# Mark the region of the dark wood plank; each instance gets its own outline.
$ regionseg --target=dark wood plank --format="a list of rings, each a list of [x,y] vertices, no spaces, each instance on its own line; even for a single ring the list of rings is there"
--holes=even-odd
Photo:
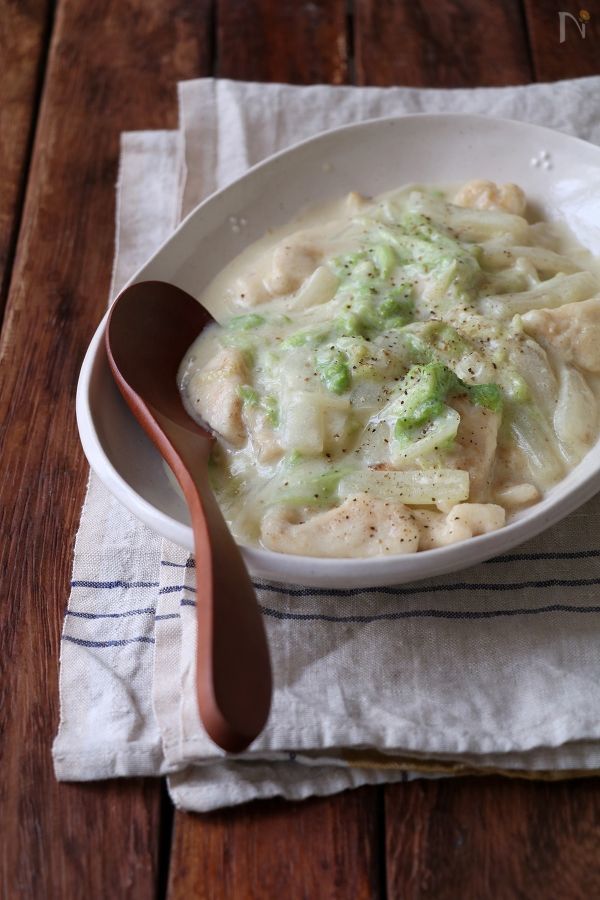
[[[520,0],[496,0],[492,3],[482,3],[477,0],[438,0],[434,4],[423,0],[355,0],[355,60],[356,80],[358,84],[444,87],[504,85],[531,81],[531,73]]]
[[[524,0],[530,41],[534,63],[535,76],[538,81],[548,81],[594,75],[600,74],[600,2],[593,0],[579,4],[560,3],[555,0]],[[561,42],[561,13],[570,13],[576,21],[571,18],[566,17],[564,21],[564,41]],[[585,34],[582,33],[585,25]]]
[[[365,788],[328,798],[313,798],[300,803],[270,801],[202,816],[179,814],[176,820],[174,848],[171,859],[168,898],[172,900],[225,900],[229,898],[251,898],[255,900],[290,897],[322,900],[351,897],[355,900],[372,900],[381,895],[378,872],[377,847],[380,839],[374,801],[376,789]]]
[[[295,0],[218,0],[217,23],[217,74],[222,77],[260,81],[343,84],[348,80],[348,53],[346,29],[346,0],[315,0],[309,3],[300,3]]]
[[[37,111],[37,96],[44,62],[51,8],[50,0],[31,0],[27,3],[15,3],[8,0],[0,0],[0,58],[2,62],[3,75],[0,79],[0,169],[2,173],[2,189],[0,193],[0,320],[4,308],[16,236],[18,229],[24,184],[29,160],[29,148]]]
[[[477,778],[387,786],[386,791],[386,828],[388,900],[431,898],[437,900],[479,900],[492,897],[496,900],[523,898],[530,900],[585,900],[600,896],[600,780],[592,779],[555,783],[537,783],[495,778]]]
[[[141,0],[61,0],[57,13],[1,345],[0,421],[3,425],[3,464],[0,470],[0,545],[3,591],[0,607],[0,843],[1,896],[35,898],[122,897],[151,898],[155,893],[159,831],[159,781],[81,787],[56,785],[51,767],[50,744],[57,725],[57,665],[61,625],[69,582],[72,548],[87,471],[77,438],[74,411],[75,383],[85,347],[106,304],[113,249],[115,188],[120,130],[175,126],[177,117],[175,80],[206,73],[210,58],[208,2],[175,0],[150,5]]]

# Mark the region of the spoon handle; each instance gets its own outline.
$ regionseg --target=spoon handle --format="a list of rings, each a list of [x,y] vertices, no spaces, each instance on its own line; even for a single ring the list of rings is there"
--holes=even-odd
[[[190,341],[212,320],[208,312],[192,297],[173,285],[157,282],[142,282],[130,286],[116,299],[107,321],[106,348],[111,371],[128,406],[175,474],[185,494],[192,521],[196,554],[197,660],[196,684],[200,716],[210,737],[225,750],[236,753],[244,749],[258,736],[268,717],[272,687],[270,661],[263,619],[240,551],[228,529],[208,481],[207,461],[213,437],[188,416],[177,388],[177,370]]]
[[[229,752],[239,752],[247,747],[263,729],[269,713],[272,687],[270,660],[263,619],[252,584],[242,558],[207,482],[206,470],[194,478],[188,470],[181,481],[190,511],[195,542],[197,631],[196,678],[199,711],[204,727],[214,742]]]

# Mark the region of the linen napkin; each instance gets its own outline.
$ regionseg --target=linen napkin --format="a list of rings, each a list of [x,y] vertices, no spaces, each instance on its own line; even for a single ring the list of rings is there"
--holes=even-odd
[[[600,630],[600,501],[596,498],[563,522],[512,553],[460,573],[394,588],[321,590],[256,582],[273,658],[275,694],[268,726],[249,751],[234,757],[221,753],[202,732],[194,700],[195,589],[194,562],[183,549],[162,541],[122,509],[92,475],[76,543],[72,589],[63,632],[60,681],[61,719],[53,750],[56,775],[65,781],[169,773],[169,789],[177,807],[200,811],[274,795],[295,798],[331,793],[360,784],[471,772],[499,771],[529,777],[570,777],[600,768],[600,665],[596,648]],[[450,111],[499,115],[548,125],[600,144],[600,77],[547,85],[467,90],[264,85],[203,79],[179,85],[180,131],[124,134],[119,182],[113,295],[197,202],[269,154],[324,129],[382,115]]]

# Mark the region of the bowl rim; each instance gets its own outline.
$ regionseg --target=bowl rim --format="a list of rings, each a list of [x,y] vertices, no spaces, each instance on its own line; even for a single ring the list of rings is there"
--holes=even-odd
[[[417,581],[436,575],[455,572],[499,555],[534,537],[566,516],[595,494],[600,487],[600,458],[595,469],[579,479],[565,495],[555,498],[547,496],[529,509],[524,517],[509,523],[496,531],[443,547],[414,553],[361,558],[312,557],[279,553],[265,549],[238,545],[254,578],[315,587],[343,584],[349,588],[330,587],[332,594],[347,593],[351,590]],[[81,444],[91,468],[116,499],[135,516],[161,536],[193,552],[193,535],[191,527],[159,509],[137,492],[116,469],[104,449],[94,420],[92,390],[94,374],[100,366],[108,366],[103,338],[108,315],[107,311],[98,326],[86,351],[79,375],[76,396],[76,415]],[[377,117],[321,132],[275,153],[250,168],[239,178],[208,196],[190,211],[176,228],[126,282],[122,290],[144,279],[144,272],[206,206],[234,189],[279,159],[293,154],[306,146],[324,142],[334,137],[371,128],[427,120],[484,124],[488,126],[507,126],[561,138],[597,154],[600,168],[600,147],[574,136],[543,126],[501,117],[455,113],[417,113],[408,115]],[[600,437],[588,452],[593,453],[600,443]],[[403,571],[393,574],[400,567]]]

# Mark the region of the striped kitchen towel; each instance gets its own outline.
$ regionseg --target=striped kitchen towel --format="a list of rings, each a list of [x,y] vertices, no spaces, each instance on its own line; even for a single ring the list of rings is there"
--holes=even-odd
[[[72,590],[64,626],[60,674],[61,720],[53,751],[57,777],[66,781],[126,775],[167,774],[172,797],[179,807],[200,811],[274,795],[295,798],[331,793],[361,784],[473,772],[499,771],[524,777],[574,777],[600,768],[600,500],[595,498],[569,518],[514,552],[460,573],[394,588],[321,590],[259,582],[255,585],[269,634],[276,692],[268,726],[249,751],[234,757],[223,754],[205,737],[196,712],[194,682],[195,610],[194,562],[183,549],[162,541],[119,506],[92,475],[76,544]],[[600,78],[545,85],[469,90],[292,87],[204,79],[179,85],[180,131],[124,134],[118,195],[114,293],[199,200],[269,154],[321,130],[379,115],[444,111],[483,113],[539,122],[600,143]]]

